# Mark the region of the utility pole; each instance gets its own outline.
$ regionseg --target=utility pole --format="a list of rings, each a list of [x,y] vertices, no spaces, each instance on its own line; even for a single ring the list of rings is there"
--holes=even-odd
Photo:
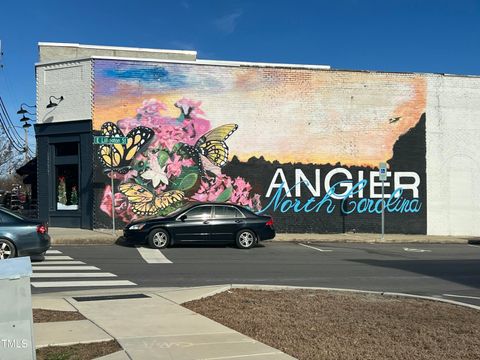
[[[32,125],[27,122],[25,122],[23,126],[25,133],[25,141],[24,154],[24,158],[25,164],[28,160],[29,149],[28,140],[28,128]]]
[[[379,165],[379,178],[381,182],[382,186],[382,195],[381,199],[382,203],[381,222],[381,239],[382,243],[384,241],[385,227],[385,192],[384,190],[385,182],[387,179],[387,163],[382,161]]]
[[[25,164],[28,160],[28,153],[29,149],[28,144],[28,131],[26,127],[25,129],[25,160],[24,158],[25,162]]]

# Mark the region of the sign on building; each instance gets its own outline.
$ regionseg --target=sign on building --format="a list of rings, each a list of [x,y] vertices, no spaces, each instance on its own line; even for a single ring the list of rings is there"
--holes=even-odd
[[[126,145],[127,143],[127,137],[123,137],[117,136],[113,137],[105,136],[94,136],[94,144],[106,145],[113,144],[119,144]]]

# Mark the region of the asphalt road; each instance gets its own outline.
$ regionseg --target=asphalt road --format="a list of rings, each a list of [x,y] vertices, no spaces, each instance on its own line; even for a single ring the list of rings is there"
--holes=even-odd
[[[293,243],[265,242],[260,246],[250,250],[242,250],[226,246],[185,246],[166,249],[161,251],[117,245],[109,246],[57,246],[50,251],[46,260],[40,264],[34,262],[34,276],[32,280],[32,292],[37,293],[118,287],[169,287],[240,283],[327,287],[396,292],[443,297],[453,300],[480,305],[480,246],[469,245],[405,244]]]

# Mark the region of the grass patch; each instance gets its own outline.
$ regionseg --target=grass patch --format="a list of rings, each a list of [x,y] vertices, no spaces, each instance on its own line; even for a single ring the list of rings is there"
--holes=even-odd
[[[480,359],[480,311],[463,307],[433,301],[376,295],[333,292],[314,290],[294,290],[272,291],[234,289],[210,297],[185,303],[184,306],[244,334],[300,359],[310,360],[317,359],[368,359],[469,360]]]
[[[90,360],[122,350],[120,346],[115,340],[110,341],[86,344],[79,344],[67,346],[54,346],[42,348],[36,350],[37,360]]]
[[[82,320],[87,319],[83,315],[76,311],[60,311],[40,309],[33,309],[33,322],[35,323],[52,322],[65,321]]]

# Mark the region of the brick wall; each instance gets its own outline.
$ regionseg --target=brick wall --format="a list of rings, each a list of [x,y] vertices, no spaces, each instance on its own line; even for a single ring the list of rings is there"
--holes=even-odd
[[[428,213],[428,233],[434,235],[457,235],[480,236],[480,195],[478,181],[480,174],[480,77],[428,75],[427,127],[427,194],[429,200]]]
[[[207,122],[190,140],[193,147],[200,137],[212,129],[228,124],[237,124],[238,128],[225,142],[229,149],[229,163],[217,168],[203,156],[199,156],[214,172],[207,172],[206,177],[213,178],[220,174],[232,181],[239,177],[248,184],[249,190],[244,202],[250,205],[256,193],[260,196],[261,208],[265,208],[274,197],[276,188],[267,196],[268,190],[283,178],[274,176],[280,168],[289,186],[293,186],[298,179],[295,171],[300,170],[311,183],[310,188],[304,184],[299,186],[299,195],[281,199],[304,204],[313,196],[318,204],[326,193],[325,178],[332,169],[339,172],[329,180],[329,184],[346,179],[345,171],[350,172],[353,185],[363,178],[369,181],[361,197],[354,195],[352,200],[372,199],[370,173],[376,171],[379,161],[388,161],[391,171],[387,184],[387,195],[395,190],[395,173],[416,173],[420,180],[416,195],[411,189],[405,191],[406,200],[417,200],[421,205],[417,212],[387,212],[386,232],[426,233],[434,235],[455,235],[478,236],[480,232],[480,200],[476,180],[480,174],[478,143],[480,139],[480,79],[475,77],[326,70],[284,67],[207,65],[199,63],[179,64],[150,61],[125,61],[112,59],[39,65],[37,69],[38,123],[78,120],[92,118],[94,130],[99,131],[105,122],[112,121],[125,133],[139,125],[150,127],[156,132],[150,143],[158,147],[158,131],[167,124],[182,129],[188,122],[202,119]],[[341,210],[341,200],[333,199],[334,208],[330,214],[322,206],[318,212],[294,211],[294,207],[284,212],[277,209],[273,211],[280,229],[293,232],[314,231],[328,232],[357,231],[378,232],[380,224],[378,214],[365,212],[345,215]],[[95,172],[95,210],[97,227],[111,223],[108,216],[98,209],[105,197],[108,180],[104,173],[104,167],[97,154]],[[185,192],[185,199],[200,198],[199,193],[202,187],[213,193],[202,181],[200,171],[196,184]],[[45,107],[50,95],[66,97],[64,103],[49,114]],[[137,178],[148,169],[148,160],[138,167],[143,157],[135,156],[127,166],[135,167]],[[169,190],[168,186],[162,190],[145,179],[142,183],[157,195]],[[117,186],[134,178],[118,174]],[[144,110],[156,105],[160,113],[148,115]],[[238,193],[240,184],[227,184]],[[403,181],[415,183],[415,178],[406,176]],[[153,106],[143,104],[150,99],[156,99]],[[181,113],[193,108],[189,116]],[[148,147],[141,151],[148,153],[153,149]],[[318,170],[320,174],[318,188],[316,176]],[[176,154],[169,153],[171,163]],[[174,106],[183,99],[183,106]],[[124,205],[132,207],[127,198]]]

